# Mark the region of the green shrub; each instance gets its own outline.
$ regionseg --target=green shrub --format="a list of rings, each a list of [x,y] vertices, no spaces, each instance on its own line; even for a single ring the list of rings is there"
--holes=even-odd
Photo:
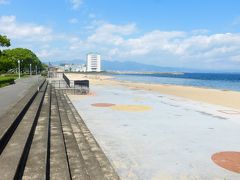
[[[15,78],[13,77],[0,77],[0,87],[2,87],[10,84],[14,84],[14,82]]]
[[[41,74],[41,76],[47,77],[48,73],[47,71],[42,71]]]

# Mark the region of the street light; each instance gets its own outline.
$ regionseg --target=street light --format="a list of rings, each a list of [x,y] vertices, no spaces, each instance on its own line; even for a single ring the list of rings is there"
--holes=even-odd
[[[19,76],[19,80],[20,78],[20,60],[18,60],[18,70],[19,74],[18,72]]]
[[[38,68],[37,70],[37,64],[35,68],[36,68],[36,76],[38,72],[37,73]]]
[[[31,69],[32,64],[30,64],[30,77],[32,74],[32,67]]]

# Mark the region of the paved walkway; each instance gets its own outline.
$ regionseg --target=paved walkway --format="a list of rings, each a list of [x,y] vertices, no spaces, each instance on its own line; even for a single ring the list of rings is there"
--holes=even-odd
[[[20,100],[21,98],[25,96],[30,88],[38,83],[38,77],[40,81],[41,76],[31,76],[33,77],[24,78],[18,79],[20,80],[15,80],[16,83],[14,85],[10,85],[2,88],[0,88],[0,118],[4,114]]]
[[[239,180],[240,148],[240,130],[240,111],[220,106],[216,106],[167,95],[165,95],[148,91],[129,89],[125,87],[91,85],[92,94],[88,96],[69,96],[72,102],[105,153],[115,168],[121,179],[133,180],[138,179],[162,179],[166,180],[181,179],[224,179]]]

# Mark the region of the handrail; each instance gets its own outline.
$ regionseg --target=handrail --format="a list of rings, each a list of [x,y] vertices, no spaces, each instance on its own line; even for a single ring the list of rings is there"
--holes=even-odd
[[[63,74],[63,78],[66,82],[69,87],[70,87],[70,81],[65,74],[64,72]]]

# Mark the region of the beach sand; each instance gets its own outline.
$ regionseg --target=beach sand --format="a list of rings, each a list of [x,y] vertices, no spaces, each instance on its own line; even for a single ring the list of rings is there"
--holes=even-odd
[[[197,101],[218,105],[224,106],[240,110],[240,92],[234,91],[230,91],[214,89],[203,88],[186,86],[170,85],[156,84],[136,83],[124,81],[119,81],[114,79],[110,76],[101,75],[97,75],[73,74],[68,73],[67,75],[70,79],[74,80],[75,79],[87,79],[90,81],[90,86],[92,85],[91,84],[100,85],[106,85],[123,86],[128,87],[132,89],[145,90],[151,91],[158,92],[162,94],[166,94],[175,96],[185,98],[192,100]]]

